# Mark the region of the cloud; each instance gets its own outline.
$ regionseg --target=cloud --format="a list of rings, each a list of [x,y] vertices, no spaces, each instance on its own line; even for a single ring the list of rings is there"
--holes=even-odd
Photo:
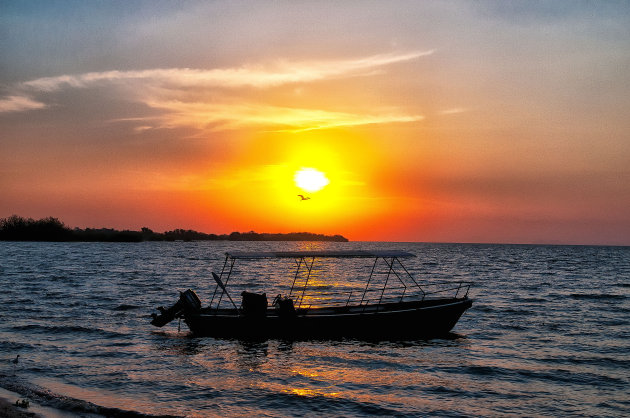
[[[217,130],[234,129],[255,126],[269,126],[274,127],[278,130],[301,131],[373,124],[412,122],[422,120],[424,116],[403,114],[393,109],[382,109],[374,114],[359,114],[312,109],[296,108],[254,104],[214,103],[189,103],[177,101],[167,101],[161,102],[154,101],[146,103],[151,107],[168,111],[161,119],[161,128],[194,127],[201,130]]]
[[[382,71],[382,67],[411,60],[433,54],[433,50],[373,55],[351,59],[298,61],[279,60],[265,65],[247,65],[233,68],[201,69],[179,68],[142,70],[138,71],[108,71],[40,78],[16,84],[13,90],[19,93],[1,100],[0,112],[25,111],[47,106],[28,97],[40,95],[49,95],[67,89],[79,89],[105,86],[124,100],[136,101],[163,112],[158,116],[133,118],[141,125],[134,129],[138,132],[153,128],[188,127],[201,130],[222,130],[265,125],[267,129],[295,131],[398,122],[411,122],[421,120],[423,116],[406,114],[396,109],[386,108],[371,110],[369,114],[350,113],[327,110],[276,106],[263,103],[252,103],[252,96],[246,89],[268,89],[289,84],[296,84],[348,77],[368,76]]]
[[[214,87],[235,88],[244,87],[265,88],[274,87],[290,83],[301,83],[348,76],[368,74],[380,67],[410,60],[435,53],[433,50],[399,54],[383,54],[348,60],[329,60],[294,62],[281,60],[266,66],[259,65],[234,68],[204,70],[187,68],[153,69],[137,71],[118,71],[94,72],[77,75],[65,75],[54,77],[46,77],[21,83],[21,88],[51,93],[64,87],[82,88],[99,82],[140,81],[168,88],[203,87]]]
[[[0,100],[0,113],[19,112],[44,108],[47,106],[45,104],[34,100],[28,97],[15,95],[16,96],[8,96]]]
[[[470,109],[462,108],[451,108],[439,112],[440,115],[449,115],[462,113],[470,111],[468,110]]]

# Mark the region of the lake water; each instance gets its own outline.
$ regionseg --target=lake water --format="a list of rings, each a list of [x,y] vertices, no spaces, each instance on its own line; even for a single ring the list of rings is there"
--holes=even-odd
[[[189,242],[120,244],[112,243],[0,243],[0,386],[45,405],[68,411],[74,416],[142,416],[146,415],[205,416],[323,416],[513,415],[630,416],[630,247],[479,245],[397,243],[286,243]],[[162,329],[151,327],[149,315],[156,306],[175,303],[178,291],[193,288],[206,304],[214,288],[209,272],[220,271],[227,250],[386,249],[408,250],[418,256],[405,263],[418,280],[469,280],[475,283],[470,293],[475,302],[455,327],[453,338],[397,342],[329,341],[279,341],[251,342],[190,337],[184,323],[179,333],[176,320]],[[279,287],[281,279],[275,276],[250,284],[258,289]],[[21,361],[15,371],[10,361],[19,353]]]

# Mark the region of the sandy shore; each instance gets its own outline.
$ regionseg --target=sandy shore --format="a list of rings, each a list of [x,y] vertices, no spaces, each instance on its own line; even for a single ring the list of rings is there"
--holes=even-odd
[[[46,406],[41,405],[19,394],[0,387],[0,417],[5,418],[75,418],[79,415]],[[20,408],[15,405],[15,401],[25,399],[29,401],[29,408]],[[92,416],[96,417],[98,415],[84,415],[87,416]]]
[[[0,397],[0,417],[13,418],[41,418],[42,416],[33,412],[29,412],[28,409],[20,408],[15,405],[15,401],[12,402],[6,398]]]

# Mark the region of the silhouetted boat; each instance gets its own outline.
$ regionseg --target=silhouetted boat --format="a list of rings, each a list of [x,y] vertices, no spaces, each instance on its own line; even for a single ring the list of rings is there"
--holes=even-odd
[[[473,303],[468,297],[470,282],[448,282],[421,284],[415,280],[400,260],[415,256],[411,253],[399,251],[293,251],[289,252],[227,252],[221,275],[212,273],[216,285],[210,306],[203,308],[197,295],[190,289],[180,293],[180,300],[169,309],[159,308],[160,314],[153,314],[152,324],[161,327],[176,318],[182,318],[194,335],[235,338],[285,338],[296,339],[349,337],[371,339],[401,339],[440,336],[449,333],[462,315]],[[226,288],[232,276],[236,261],[293,258],[297,266],[288,296],[277,295],[269,306],[266,294],[242,292],[241,306],[237,306]],[[323,258],[343,259],[350,258],[360,258],[373,260],[373,264],[364,289],[337,293],[321,306],[313,301],[328,299],[321,293],[309,294],[309,282],[315,261]],[[231,307],[227,308],[221,307],[221,302],[227,301],[222,297],[226,295]],[[379,262],[384,264],[385,269],[378,274]],[[396,286],[391,286],[392,280],[397,280]]]

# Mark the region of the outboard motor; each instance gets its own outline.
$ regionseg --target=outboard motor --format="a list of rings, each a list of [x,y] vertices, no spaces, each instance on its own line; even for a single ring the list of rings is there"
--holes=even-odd
[[[151,315],[153,319],[152,319],[151,324],[158,327],[162,327],[178,317],[181,317],[184,313],[191,312],[195,312],[201,309],[201,303],[195,292],[190,289],[180,293],[180,298],[174,305],[167,309],[163,307],[158,307],[157,309],[160,313],[159,315],[154,313]]]
[[[189,312],[195,312],[201,309],[201,302],[195,292],[189,289],[180,293],[180,301],[182,302],[184,311]]]

